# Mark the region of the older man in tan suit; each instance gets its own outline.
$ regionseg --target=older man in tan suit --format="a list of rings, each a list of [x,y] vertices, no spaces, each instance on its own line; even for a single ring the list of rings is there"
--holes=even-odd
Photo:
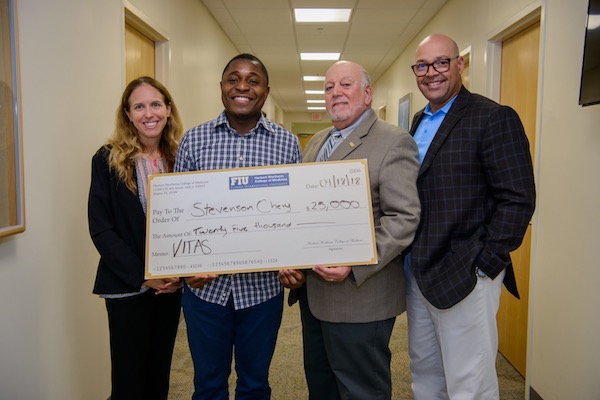
[[[405,311],[405,287],[401,252],[411,244],[419,222],[420,206],[416,185],[419,166],[417,146],[408,133],[379,119],[371,108],[372,88],[368,74],[359,64],[341,60],[331,66],[326,75],[325,86],[326,107],[335,127],[317,133],[307,145],[303,157],[305,162],[352,159],[368,159],[368,165],[378,259],[377,265],[328,267],[317,265],[305,275],[299,271],[280,271],[280,279],[284,285],[294,289],[290,298],[299,297],[303,325],[304,363],[310,399],[320,400],[351,399],[363,400],[390,399],[392,394],[389,343],[396,316]]]

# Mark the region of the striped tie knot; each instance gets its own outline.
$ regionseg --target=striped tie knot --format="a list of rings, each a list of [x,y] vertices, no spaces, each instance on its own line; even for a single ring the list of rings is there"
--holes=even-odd
[[[320,161],[327,161],[332,152],[335,147],[338,140],[342,138],[342,136],[341,131],[337,130],[334,129],[330,134],[328,139],[324,145],[322,154],[320,158]]]

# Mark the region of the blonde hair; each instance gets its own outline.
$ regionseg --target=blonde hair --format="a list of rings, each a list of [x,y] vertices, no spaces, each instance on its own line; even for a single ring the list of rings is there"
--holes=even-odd
[[[129,98],[134,90],[144,84],[152,86],[162,94],[165,104],[172,108],[161,136],[159,144],[159,149],[162,157],[166,159],[168,171],[172,171],[175,161],[179,141],[183,133],[183,127],[178,110],[168,90],[160,82],[150,77],[144,76],[129,82],[122,95],[120,104],[116,112],[116,124],[114,133],[105,146],[109,151],[108,161],[110,170],[116,172],[118,177],[132,193],[137,193],[137,185],[135,171],[135,161],[138,154],[143,150],[138,137],[137,130],[130,121],[126,113],[130,108]]]

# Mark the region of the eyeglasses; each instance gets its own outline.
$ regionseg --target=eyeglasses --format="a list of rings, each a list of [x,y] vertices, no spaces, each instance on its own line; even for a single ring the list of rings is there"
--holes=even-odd
[[[411,66],[411,68],[416,76],[419,77],[425,76],[429,72],[429,67],[433,67],[434,70],[440,73],[449,71],[451,61],[458,58],[458,56],[451,58],[444,58],[437,60],[432,63],[428,63],[420,62]]]

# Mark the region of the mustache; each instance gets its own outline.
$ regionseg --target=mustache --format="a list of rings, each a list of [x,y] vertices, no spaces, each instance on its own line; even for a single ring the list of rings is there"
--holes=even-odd
[[[443,82],[448,80],[440,74],[433,77],[425,77],[422,81],[423,84],[427,84],[433,82]]]

